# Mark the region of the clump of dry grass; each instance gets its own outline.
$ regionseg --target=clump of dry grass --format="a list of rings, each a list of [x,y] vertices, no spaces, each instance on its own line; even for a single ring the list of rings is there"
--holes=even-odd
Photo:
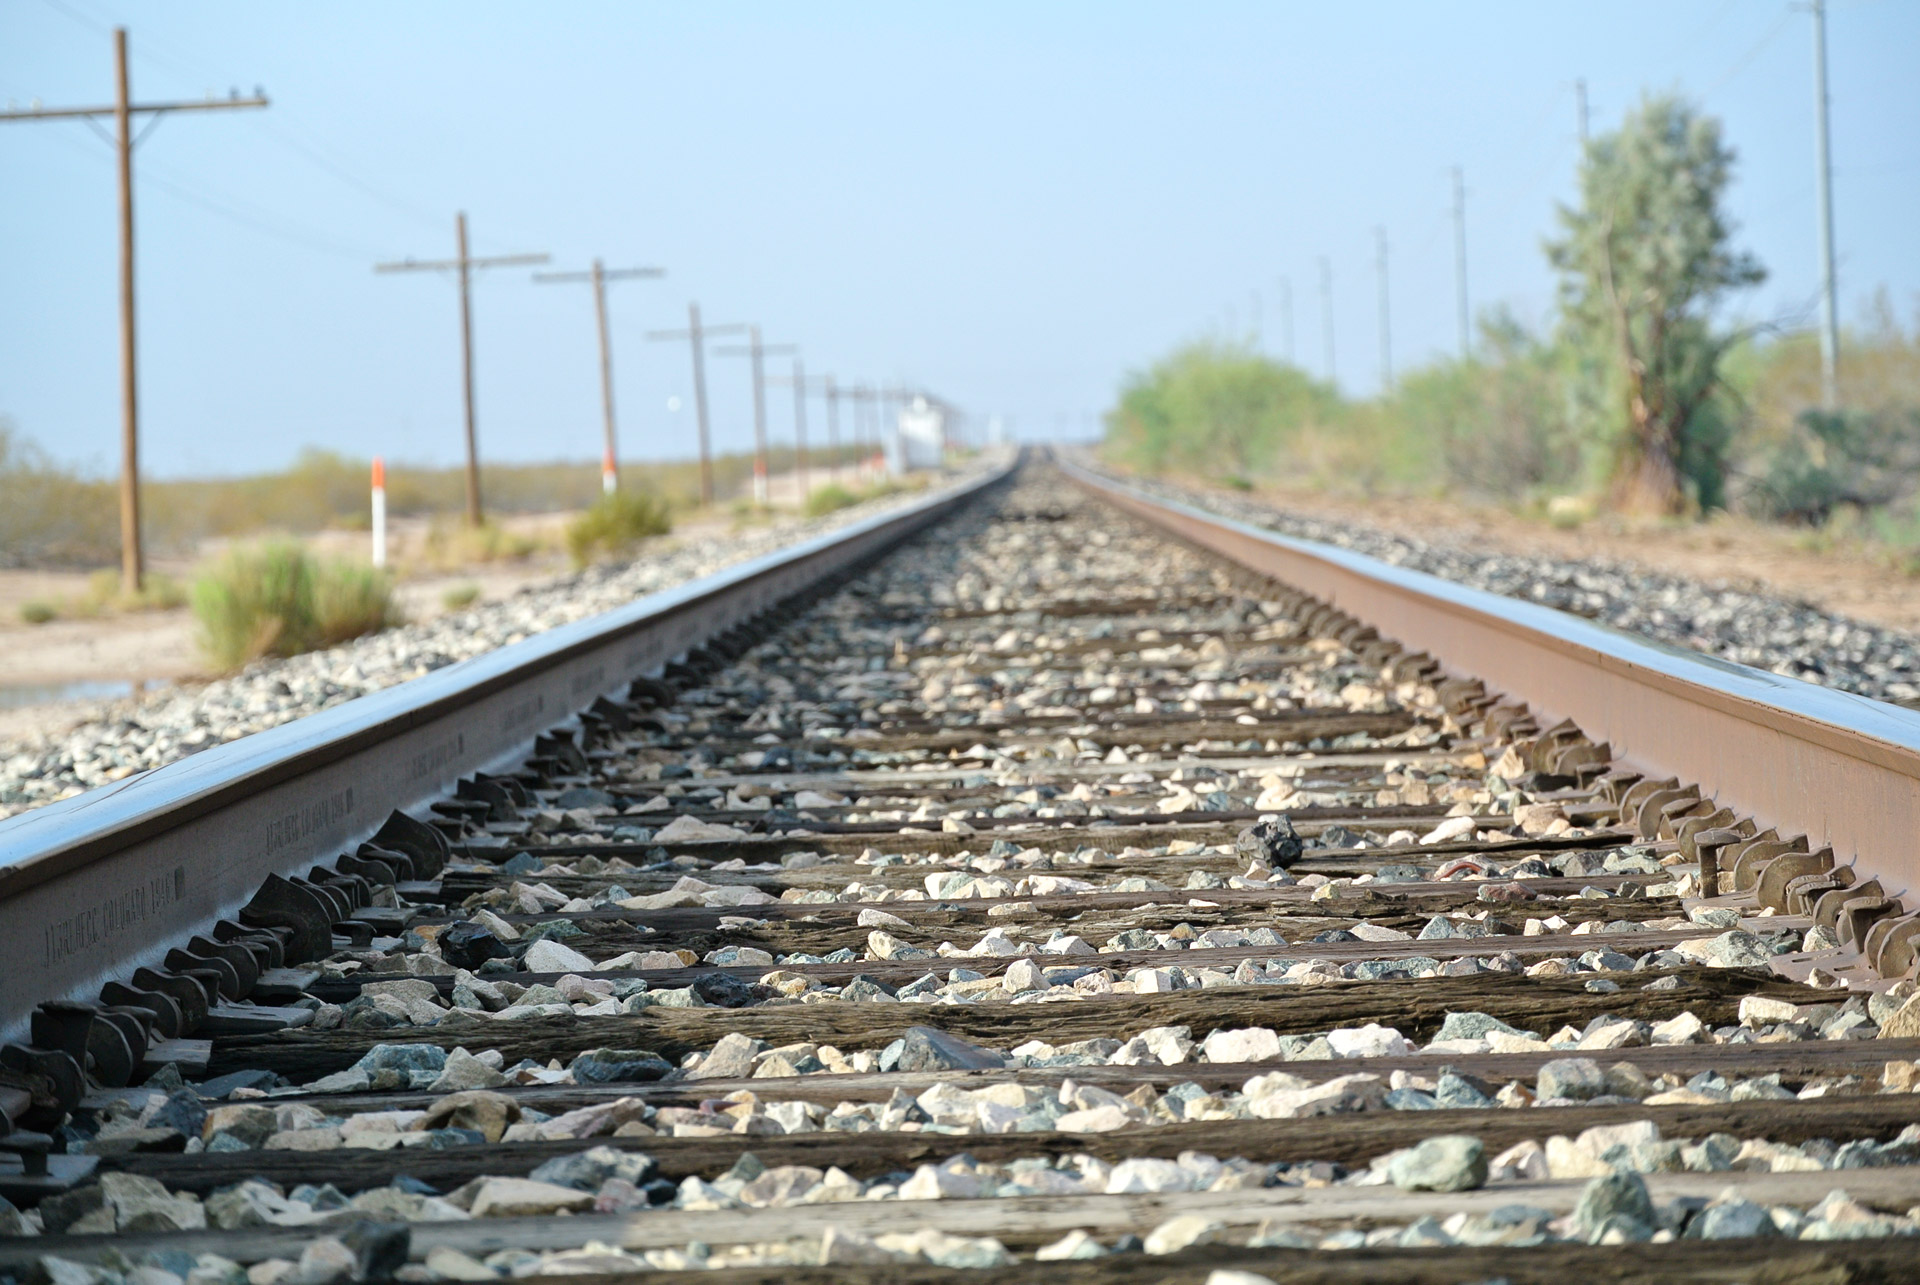
[[[329,646],[400,623],[391,579],[381,570],[344,562],[315,560],[299,543],[273,540],[262,545],[234,549],[195,579],[191,602],[202,629],[201,642],[210,659],[223,668],[234,669],[267,655],[284,657]]]

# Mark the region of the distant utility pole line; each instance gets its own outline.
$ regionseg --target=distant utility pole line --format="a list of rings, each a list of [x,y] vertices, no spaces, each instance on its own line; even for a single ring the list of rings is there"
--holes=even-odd
[[[801,359],[796,355],[793,359],[792,375],[787,377],[771,376],[768,382],[789,385],[793,388],[796,453],[796,473],[799,498],[803,505],[810,494],[806,431],[806,400],[807,380]]]
[[[1378,284],[1378,318],[1382,392],[1390,390],[1393,382],[1388,267],[1388,238],[1384,226],[1375,226],[1377,250],[1376,261]]]
[[[1829,128],[1828,113],[1825,0],[1811,0],[1810,8],[1813,19],[1813,47],[1816,129],[1815,133],[1818,194],[1818,236],[1821,289],[1821,369],[1823,405],[1830,410],[1839,405],[1837,311]]]
[[[697,302],[689,302],[689,326],[686,330],[652,331],[646,336],[650,340],[690,340],[700,459],[700,488],[702,505],[710,506],[715,501],[710,446],[710,434],[704,365],[705,357],[704,341],[706,335],[739,333],[746,329],[745,324],[731,323],[726,325],[703,327]]]
[[[1468,287],[1463,172],[1457,165],[1452,168],[1453,213],[1459,353],[1463,361],[1469,357],[1471,345],[1470,317]]]
[[[82,119],[100,133],[96,118],[111,116],[116,124],[112,141],[117,155],[122,443],[120,502],[123,590],[130,595],[140,592],[145,571],[140,516],[132,152],[166,113],[267,107],[269,101],[257,87],[252,97],[241,97],[236,89],[227,99],[182,100],[139,104],[131,102],[126,28],[114,28],[115,100],[111,105],[74,108],[32,108],[0,112],[0,121]],[[133,118],[142,114],[152,118],[137,137],[131,132]]]
[[[830,457],[830,479],[835,482],[839,480],[841,463],[840,459],[838,410],[841,393],[833,375],[826,375],[823,380],[823,392],[828,414],[828,441]]]
[[[1326,377],[1330,383],[1337,383],[1333,302],[1332,297],[1332,272],[1329,260],[1325,255],[1318,258],[1325,353]]]
[[[852,401],[854,405],[853,443],[856,454],[856,479],[862,461],[865,457],[867,436],[866,427],[870,413],[877,425],[878,415],[874,405],[877,401],[877,395],[872,385],[860,384],[841,391],[840,395]]]
[[[611,494],[618,488],[618,459],[609,329],[606,302],[606,285],[608,281],[635,279],[652,279],[664,276],[664,269],[653,267],[606,270],[600,258],[594,258],[591,270],[533,274],[536,283],[590,283],[593,289],[599,345],[601,387],[603,403],[604,443],[602,476],[604,492]]]
[[[1282,332],[1282,350],[1285,361],[1290,365],[1295,361],[1293,313],[1293,302],[1289,277],[1283,275],[1279,279],[1279,309]]]
[[[479,526],[483,521],[476,434],[470,297],[472,272],[476,269],[544,264],[550,260],[546,253],[517,254],[476,258],[469,254],[466,215],[460,211],[456,216],[456,258],[449,260],[428,261],[406,260],[374,265],[376,273],[455,270],[459,286],[466,462],[466,520],[469,526]]]
[[[764,344],[759,325],[748,325],[749,343],[743,347],[723,348],[716,350],[717,355],[746,356],[750,357],[754,413],[755,451],[753,479],[753,496],[756,503],[766,505],[770,496],[766,432],[764,355],[797,352],[797,344]]]

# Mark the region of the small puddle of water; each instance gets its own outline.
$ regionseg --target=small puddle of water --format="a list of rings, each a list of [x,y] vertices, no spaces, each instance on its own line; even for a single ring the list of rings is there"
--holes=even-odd
[[[135,694],[136,683],[126,680],[84,680],[67,683],[0,685],[0,710],[77,701],[122,699]],[[150,681],[137,685],[143,691],[150,691],[165,684]]]

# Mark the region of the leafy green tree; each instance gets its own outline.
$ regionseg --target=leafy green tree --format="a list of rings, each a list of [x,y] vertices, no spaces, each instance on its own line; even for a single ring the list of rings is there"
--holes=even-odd
[[[1673,96],[1652,96],[1626,117],[1619,131],[1590,142],[1581,168],[1579,208],[1560,207],[1561,237],[1546,246],[1550,261],[1562,275],[1561,294],[1566,330],[1599,382],[1593,408],[1600,436],[1608,449],[1610,499],[1623,510],[1662,515],[1681,514],[1691,500],[1705,507],[1718,503],[1729,433],[1725,415],[1715,404],[1721,356],[1738,337],[1716,330],[1712,313],[1729,293],[1763,281],[1764,270],[1753,256],[1733,249],[1731,224],[1721,207],[1736,156],[1715,120]]]
[[[1118,407],[1107,416],[1107,443],[1135,466],[1152,472],[1170,468],[1245,480],[1274,466],[1285,442],[1305,425],[1327,422],[1339,414],[1337,392],[1300,371],[1237,346],[1202,343],[1181,348],[1146,371],[1131,374],[1124,385]]]

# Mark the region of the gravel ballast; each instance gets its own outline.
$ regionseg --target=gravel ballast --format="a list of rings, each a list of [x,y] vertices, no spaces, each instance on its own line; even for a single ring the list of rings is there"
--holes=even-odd
[[[1913,635],[1830,614],[1808,603],[1712,581],[1700,581],[1626,562],[1601,559],[1572,560],[1477,550],[1446,541],[1427,541],[1362,524],[1296,515],[1244,498],[1130,478],[1128,482],[1152,494],[1175,499],[1296,538],[1322,542],[1472,587],[1555,608],[1664,643],[1685,647],[1745,665],[1883,701],[1920,706],[1920,646]]]
[[[568,623],[622,606],[637,599],[921,499],[918,492],[873,500],[818,519],[782,518],[762,528],[719,536],[678,536],[646,548],[631,563],[594,566],[523,590],[502,601],[486,603],[319,652],[253,663],[235,675],[202,684],[180,684],[142,697],[99,703],[91,716],[61,735],[0,742],[0,820],[164,765],[207,748],[295,720]]]

